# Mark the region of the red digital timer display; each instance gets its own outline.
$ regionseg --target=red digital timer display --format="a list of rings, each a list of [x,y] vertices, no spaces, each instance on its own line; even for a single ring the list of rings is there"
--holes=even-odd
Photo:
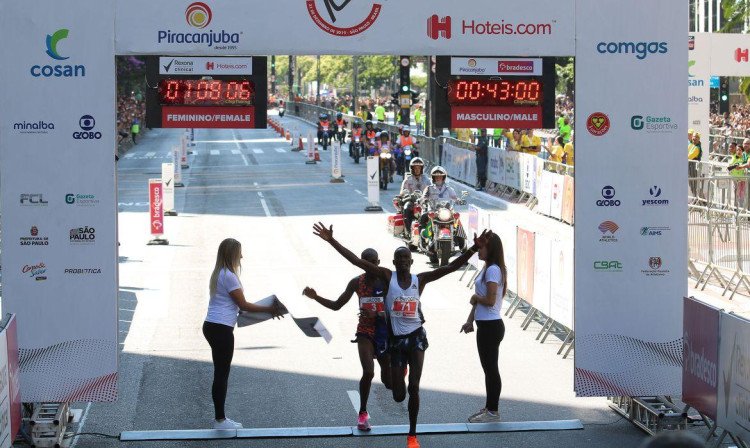
[[[254,106],[255,94],[255,85],[253,81],[247,80],[196,80],[174,79],[162,79],[159,83],[159,96],[161,105],[182,106]]]
[[[543,96],[542,84],[539,80],[521,79],[513,80],[452,80],[448,82],[448,103],[452,106],[538,106],[542,104]]]

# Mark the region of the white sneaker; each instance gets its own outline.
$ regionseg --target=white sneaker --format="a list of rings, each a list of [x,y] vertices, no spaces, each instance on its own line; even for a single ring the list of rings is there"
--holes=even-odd
[[[487,410],[481,414],[471,418],[468,420],[472,423],[485,423],[500,422],[501,420],[498,411],[497,413],[493,413]]]
[[[473,419],[486,412],[487,408],[483,408],[468,417],[469,422],[470,421]]]
[[[228,418],[226,418],[221,422],[214,420],[213,429],[222,430],[226,430],[239,429],[243,428],[242,424],[234,421]]]

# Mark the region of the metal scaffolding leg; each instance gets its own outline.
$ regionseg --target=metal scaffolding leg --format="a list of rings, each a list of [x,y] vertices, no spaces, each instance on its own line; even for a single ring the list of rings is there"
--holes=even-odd
[[[573,331],[569,331],[564,340],[563,343],[559,349],[557,353],[559,355],[565,350],[566,346],[570,343],[572,343],[574,337],[574,333]]]

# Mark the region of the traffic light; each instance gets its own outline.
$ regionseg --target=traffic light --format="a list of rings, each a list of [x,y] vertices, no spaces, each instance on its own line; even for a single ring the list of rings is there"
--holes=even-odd
[[[720,77],[719,96],[719,113],[722,114],[729,111],[729,79],[726,77]]]
[[[413,105],[419,102],[419,94],[416,92],[412,91],[411,93],[412,97],[412,105]]]
[[[392,98],[391,102],[394,106],[398,106],[400,104],[399,101],[399,93],[393,93],[391,94]]]

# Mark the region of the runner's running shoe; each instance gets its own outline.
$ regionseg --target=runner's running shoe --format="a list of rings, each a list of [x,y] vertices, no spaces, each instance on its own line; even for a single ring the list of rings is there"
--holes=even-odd
[[[366,412],[361,412],[360,414],[359,412],[358,420],[357,429],[361,431],[369,431],[371,430],[371,426],[369,422],[369,414]]]
[[[213,424],[213,429],[227,430],[228,429],[239,429],[243,428],[242,424],[234,421],[226,417],[223,421],[219,422],[215,420]]]
[[[407,438],[407,448],[420,448],[420,445],[417,439],[416,435],[408,435]]]

